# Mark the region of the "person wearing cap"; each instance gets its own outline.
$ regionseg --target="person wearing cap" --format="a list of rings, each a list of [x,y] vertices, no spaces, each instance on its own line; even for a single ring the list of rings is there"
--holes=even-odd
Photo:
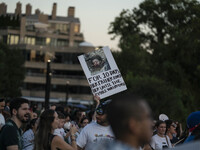
[[[107,119],[107,109],[108,105],[111,101],[112,100],[107,100],[99,105],[96,110],[96,122],[93,122],[89,124],[84,128],[83,129],[78,137],[76,143],[77,141],[78,150],[88,150],[91,145],[101,142],[106,141],[112,141],[114,138],[114,136],[109,123]]]
[[[5,124],[5,119],[2,113],[4,109],[5,105],[5,100],[2,98],[0,98],[0,131],[1,129]]]
[[[197,138],[200,139],[197,137],[200,137],[200,111],[196,111],[198,112],[193,112],[188,116],[187,121],[187,126],[189,129],[189,135],[187,139],[186,139],[184,143],[186,143],[196,140]]]
[[[152,135],[153,132],[152,127],[152,121],[151,112],[149,107],[146,102],[139,98],[134,96],[133,94],[120,93],[115,97],[114,97],[112,102],[109,104],[107,113],[108,117],[108,121],[109,121],[114,134],[116,138],[112,141],[106,142],[108,141],[104,141],[95,145],[95,146],[91,147],[90,150],[138,150],[145,145],[145,150],[149,147],[148,149],[151,149],[149,145]]]

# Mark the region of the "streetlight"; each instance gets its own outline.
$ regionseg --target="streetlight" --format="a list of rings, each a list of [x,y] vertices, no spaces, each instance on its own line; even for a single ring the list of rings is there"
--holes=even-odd
[[[49,99],[50,95],[51,81],[51,77],[52,75],[50,66],[51,60],[48,60],[47,63],[47,67],[46,78],[45,93],[45,110],[48,109],[49,109]]]
[[[68,105],[69,93],[69,83],[71,82],[67,81],[66,82],[66,105]]]

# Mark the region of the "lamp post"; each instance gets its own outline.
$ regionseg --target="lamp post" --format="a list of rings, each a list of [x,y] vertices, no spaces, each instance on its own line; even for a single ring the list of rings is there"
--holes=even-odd
[[[49,109],[49,99],[50,95],[51,81],[51,75],[52,75],[50,67],[51,60],[48,60],[47,63],[47,67],[46,78],[45,93],[45,110],[48,109]]]
[[[66,84],[66,105],[68,105],[69,93],[69,81],[67,81]]]

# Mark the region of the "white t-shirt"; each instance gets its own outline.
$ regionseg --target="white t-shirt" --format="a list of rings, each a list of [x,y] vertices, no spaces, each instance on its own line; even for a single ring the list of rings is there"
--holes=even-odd
[[[66,135],[66,134],[63,128],[58,128],[54,130],[54,135],[58,135],[59,136],[64,140],[64,138]]]
[[[4,116],[0,113],[0,127],[3,127],[5,124],[5,120]]]
[[[84,128],[83,129],[78,137],[76,143],[77,141],[77,145],[81,148],[85,148],[85,150],[87,150],[90,145],[100,142],[109,141],[114,139],[114,135],[112,131],[110,126],[104,127],[106,126],[102,126],[96,123],[97,122],[93,122],[89,124]]]
[[[153,149],[156,150],[161,150],[165,148],[172,148],[172,146],[170,140],[168,136],[164,137],[161,137],[156,134],[156,135],[153,136],[150,144]]]

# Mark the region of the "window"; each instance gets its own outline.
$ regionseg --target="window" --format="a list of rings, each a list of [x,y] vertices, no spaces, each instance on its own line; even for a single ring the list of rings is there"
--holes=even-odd
[[[56,52],[55,55],[56,59],[54,61],[55,63],[59,63],[72,64],[79,64],[78,57],[78,56],[83,54],[79,53],[66,53]]]
[[[77,23],[74,27],[74,31],[75,33],[79,33],[79,25]]]
[[[36,45],[46,45],[46,38],[41,37],[37,37],[36,40]]]
[[[19,42],[19,37],[20,36],[16,35],[9,34],[7,38],[7,44],[13,45],[14,44],[18,44]]]
[[[62,39],[57,39],[57,46],[68,46],[69,42],[68,40]]]
[[[49,45],[51,41],[51,39],[50,38],[46,38],[46,45]]]
[[[58,25],[58,22],[55,26],[55,29],[61,31],[67,32],[68,30],[68,24],[63,24],[59,23]]]
[[[35,37],[27,36],[25,36],[25,42],[24,40],[25,44],[34,45],[35,45]]]
[[[30,57],[30,61],[35,61],[36,55],[36,51],[35,50],[31,50]]]

